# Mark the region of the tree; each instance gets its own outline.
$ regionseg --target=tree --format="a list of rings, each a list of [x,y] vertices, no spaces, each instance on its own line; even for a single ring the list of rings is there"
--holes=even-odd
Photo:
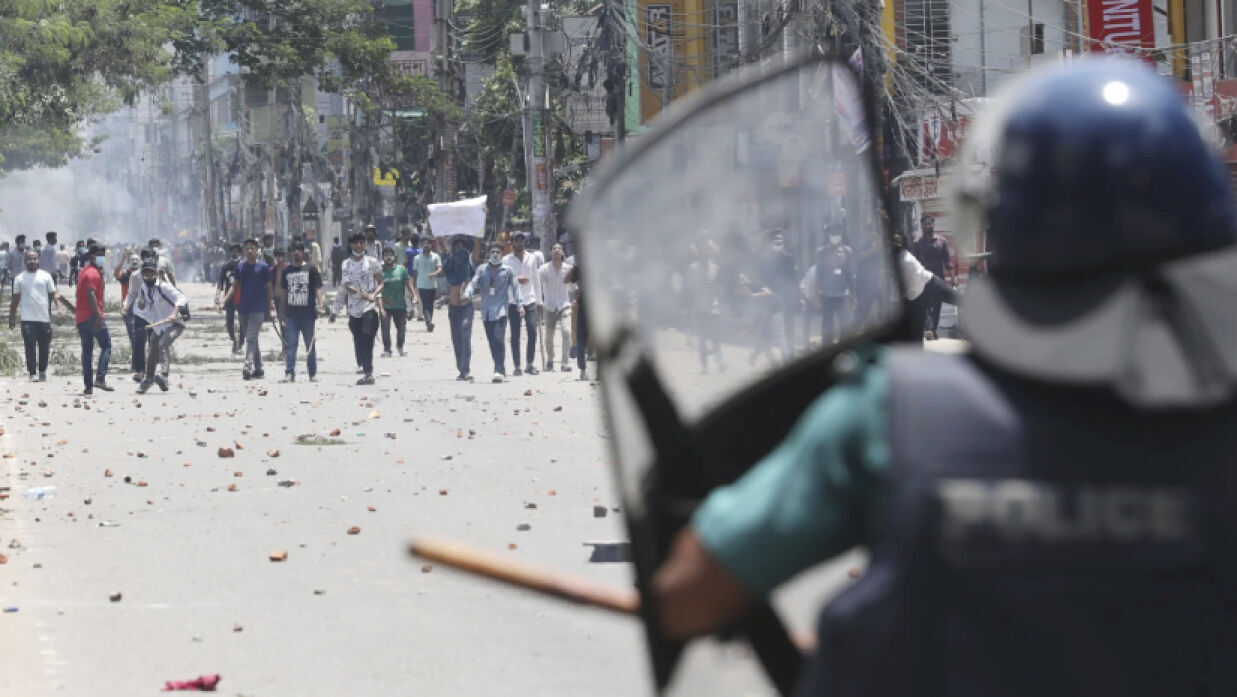
[[[80,128],[83,121],[108,112],[123,103],[132,103],[143,90],[168,80],[175,70],[174,57],[163,48],[174,36],[174,27],[191,24],[196,13],[192,3],[181,0],[75,0],[66,3],[49,0],[6,0],[0,3],[0,177],[7,171],[38,166],[59,166],[87,151],[92,144],[83,139]]]

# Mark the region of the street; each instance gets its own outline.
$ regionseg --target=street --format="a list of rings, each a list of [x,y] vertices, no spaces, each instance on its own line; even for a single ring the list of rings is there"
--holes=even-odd
[[[6,376],[0,422],[4,500],[0,500],[0,604],[0,695],[152,695],[168,681],[221,673],[220,692],[238,695],[637,695],[651,692],[639,621],[511,590],[408,557],[405,545],[416,532],[438,534],[613,586],[631,585],[629,563],[589,563],[590,543],[626,539],[600,414],[599,385],[560,371],[489,384],[491,361],[480,324],[473,331],[473,384],[456,382],[445,311],[434,334],[410,321],[406,357],[375,358],[377,385],[358,388],[347,322],[319,323],[319,382],[305,382],[303,345],[296,384],[278,384],[283,367],[268,359],[265,380],[244,383],[221,319],[207,310],[214,288],[186,283],[195,317],[176,345],[169,392],[137,395],[125,363],[114,360],[110,380],[117,391],[82,399],[76,337],[69,325],[56,325],[56,350],[69,352],[47,384]],[[697,678],[682,694],[725,685],[727,694],[769,694],[746,648],[693,651],[684,672]],[[844,584],[851,556],[807,576],[777,599],[798,631],[811,631],[821,599]],[[108,320],[115,347],[127,346],[123,324],[111,313]],[[56,497],[29,501],[22,494],[34,487],[57,487]],[[262,332],[263,353],[269,357],[279,341],[269,327]],[[12,331],[4,339],[20,353],[20,337]]]

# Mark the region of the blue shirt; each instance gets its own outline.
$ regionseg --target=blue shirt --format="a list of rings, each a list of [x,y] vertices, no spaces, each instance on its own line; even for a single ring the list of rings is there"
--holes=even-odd
[[[404,263],[405,268],[411,273],[414,264],[415,258],[419,255],[421,251],[419,248],[409,246],[404,249],[405,262]]]
[[[479,268],[468,290],[480,294],[482,301],[481,310],[483,321],[494,321],[508,317],[508,305],[517,303],[518,297],[515,287],[515,278],[509,268],[502,266],[492,266],[487,264]]]
[[[236,276],[236,281],[240,288],[240,299],[237,305],[237,311],[242,314],[266,313],[269,306],[266,287],[271,283],[271,274],[270,267],[263,261],[254,262],[242,261],[237,265]]]

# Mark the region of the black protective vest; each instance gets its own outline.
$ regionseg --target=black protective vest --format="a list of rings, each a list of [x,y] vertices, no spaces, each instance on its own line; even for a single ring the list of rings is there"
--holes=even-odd
[[[1237,404],[1204,411],[1149,412],[1134,410],[1107,393],[1052,388],[1006,376],[962,357],[896,350],[889,356],[891,469],[871,565],[864,577],[837,597],[821,615],[819,652],[800,684],[801,695],[848,696],[1051,697],[1237,695],[1237,477]]]

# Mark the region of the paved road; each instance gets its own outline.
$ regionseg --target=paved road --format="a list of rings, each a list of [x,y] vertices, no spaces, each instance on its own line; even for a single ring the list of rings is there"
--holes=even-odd
[[[456,382],[445,314],[432,335],[410,322],[407,358],[377,359],[378,385],[357,387],[347,324],[319,322],[320,382],[276,384],[281,368],[269,364],[264,382],[243,382],[221,322],[203,317],[178,342],[170,392],[138,396],[123,369],[113,375],[116,391],[79,400],[80,376],[62,368],[45,385],[0,378],[7,399],[0,405],[0,486],[11,487],[0,507],[0,606],[17,609],[0,617],[0,695],[152,695],[168,680],[221,672],[223,693],[241,695],[637,695],[649,693],[639,624],[496,586],[436,567],[426,573],[402,551],[411,533],[434,532],[611,584],[630,584],[629,565],[589,563],[586,542],[623,539],[621,512],[595,519],[593,506],[617,506],[598,408],[598,387],[565,372],[513,379],[504,385]],[[688,659],[701,681],[680,686],[686,695],[725,685],[729,694],[768,694],[745,650],[701,648]],[[848,559],[818,572],[779,599],[805,630],[820,599],[843,582]],[[487,376],[491,365],[480,326],[474,334],[474,374]],[[59,488],[54,500],[24,501],[21,492],[40,485]],[[210,303],[209,286],[190,285],[193,309]],[[298,445],[301,434],[327,438],[337,428],[339,444]],[[113,339],[125,344],[122,324],[112,321]],[[234,459],[219,458],[220,446],[236,448]],[[268,351],[277,340],[267,329],[261,338]],[[268,561],[275,550],[287,551],[285,563]],[[76,339],[57,328],[66,348]]]

